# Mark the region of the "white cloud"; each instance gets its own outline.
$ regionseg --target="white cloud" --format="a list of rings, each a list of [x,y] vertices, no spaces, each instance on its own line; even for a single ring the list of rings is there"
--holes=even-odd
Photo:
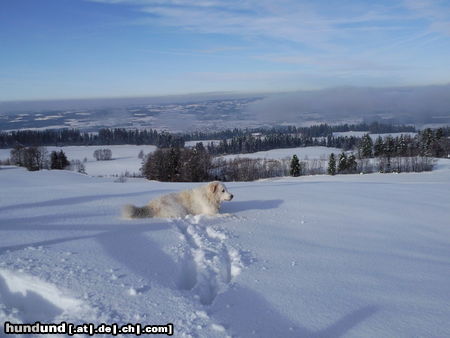
[[[240,0],[206,0],[200,1],[182,0],[92,0],[98,2],[114,4],[125,4],[137,6],[142,12],[151,14],[147,22],[176,27],[194,32],[231,34],[248,37],[262,37],[294,42],[321,49],[331,49],[336,45],[335,38],[340,34],[351,34],[351,31],[398,29],[402,27],[397,14],[392,13],[390,8],[382,7],[378,5],[366,5],[356,9],[343,3],[338,14],[328,10],[330,5],[318,2],[302,2],[294,0]],[[377,24],[382,20],[384,24]]]
[[[195,33],[224,34],[240,37],[241,41],[229,40],[222,45],[220,39],[213,45],[205,45],[187,53],[216,54],[246,48],[244,53],[234,53],[242,59],[270,62],[268,72],[262,72],[260,67],[248,72],[203,73],[197,76],[227,81],[288,81],[295,82],[297,78],[305,79],[302,83],[312,82],[323,83],[338,80],[344,82],[351,78],[372,81],[383,81],[392,84],[403,83],[425,73],[424,67],[430,65],[430,61],[421,55],[421,46],[434,43],[437,38],[446,39],[450,34],[450,13],[449,6],[440,1],[422,0],[406,0],[399,2],[381,4],[376,2],[358,1],[329,3],[324,1],[272,0],[90,0],[104,3],[129,5],[149,16],[139,23],[171,27]],[[227,42],[233,46],[227,47]]]
[[[243,36],[259,36],[287,40],[301,43],[310,44],[316,47],[325,47],[333,44],[333,39],[339,34],[351,34],[351,31],[368,31],[408,29],[412,20],[422,19],[429,22],[428,29],[434,32],[450,35],[450,12],[448,4],[445,6],[443,1],[421,0],[405,0],[401,4],[381,5],[376,3],[364,2],[340,3],[335,11],[329,9],[332,5],[322,1],[308,2],[293,0],[175,0],[86,0],[96,2],[110,4],[121,4],[135,6],[145,13],[152,14],[149,21],[202,33],[218,33],[233,34]],[[405,9],[410,12],[405,13]]]

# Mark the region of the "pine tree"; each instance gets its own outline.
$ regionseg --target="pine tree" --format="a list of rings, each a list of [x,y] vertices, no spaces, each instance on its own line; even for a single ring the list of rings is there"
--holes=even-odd
[[[290,166],[290,175],[294,177],[296,177],[300,176],[301,172],[301,168],[299,160],[297,156],[297,155],[294,154],[291,161]]]
[[[356,158],[354,154],[352,154],[348,157],[347,162],[347,172],[352,173],[356,173],[357,171],[357,165]]]
[[[334,153],[331,153],[329,157],[328,166],[328,167],[327,171],[329,175],[335,175],[336,173],[336,161]]]
[[[58,153],[56,151],[52,151],[50,157],[50,161],[51,161],[50,165],[50,169],[59,169],[58,162]]]
[[[360,146],[360,150],[361,158],[368,158],[372,157],[373,153],[372,150],[373,146],[373,142],[369,134],[365,134],[361,140]]]
[[[70,163],[67,158],[65,154],[61,149],[58,155],[59,169],[65,169],[68,165],[69,167]]]
[[[424,129],[420,134],[420,145],[421,155],[424,156],[432,156],[432,146],[434,142],[434,135],[433,131],[429,128]]]
[[[389,136],[386,137],[384,143],[384,151],[385,155],[389,158],[395,155],[396,145],[395,146],[395,141],[393,137],[389,135]]]
[[[347,157],[345,153],[343,152],[342,152],[339,157],[338,164],[338,173],[345,173],[347,169]]]
[[[65,154],[61,149],[59,152],[53,151],[52,152],[50,156],[50,168],[60,170],[64,169],[70,165],[70,163],[67,158]]]
[[[379,136],[376,140],[374,146],[374,156],[377,157],[382,156],[384,153],[384,149],[383,140],[381,136]]]
[[[397,149],[397,155],[401,156],[405,156],[407,155],[408,145],[406,138],[407,137],[402,134],[399,138],[398,140]]]

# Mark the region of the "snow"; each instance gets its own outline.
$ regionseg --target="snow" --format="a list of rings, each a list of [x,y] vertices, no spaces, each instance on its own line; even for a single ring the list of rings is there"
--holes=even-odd
[[[305,147],[289,148],[275,149],[267,151],[263,151],[252,153],[244,154],[240,154],[226,155],[221,157],[225,159],[244,158],[251,158],[256,159],[260,158],[269,159],[274,159],[281,160],[279,159],[291,158],[295,153],[300,160],[307,159],[313,160],[314,159],[327,159],[331,153],[337,154],[342,152],[342,149],[329,147],[317,146],[310,147]]]
[[[33,322],[37,320],[47,321],[50,317],[57,321],[68,320],[73,320],[80,316],[84,316],[87,314],[95,314],[88,306],[78,299],[68,296],[54,285],[42,281],[38,278],[24,273],[22,269],[13,272],[8,270],[0,269],[0,280],[4,280],[0,285],[0,292],[2,304],[0,306],[0,318],[2,315],[2,308],[7,309],[11,307],[17,309],[11,313],[18,315],[17,317],[9,315],[9,320],[13,320],[16,323],[22,323]],[[83,318],[79,317],[80,321]]]
[[[132,178],[124,183],[113,183],[114,179],[93,177],[65,171],[28,172],[19,167],[0,167],[0,321],[25,322],[87,322],[160,324],[173,323],[176,337],[349,337],[376,336],[405,337],[444,337],[450,335],[450,268],[450,193],[450,160],[440,160],[436,171],[427,173],[317,176],[230,183],[226,185],[236,198],[223,204],[223,214],[217,217],[195,216],[175,220],[159,219],[125,220],[120,218],[120,207],[127,203],[142,205],[158,195],[193,187],[195,183],[163,183]]]

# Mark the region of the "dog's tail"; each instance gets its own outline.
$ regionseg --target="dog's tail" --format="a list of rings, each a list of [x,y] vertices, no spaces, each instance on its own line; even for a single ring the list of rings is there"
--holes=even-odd
[[[144,218],[153,217],[151,210],[149,206],[139,207],[137,207],[133,205],[125,205],[122,210],[122,217],[127,218]]]

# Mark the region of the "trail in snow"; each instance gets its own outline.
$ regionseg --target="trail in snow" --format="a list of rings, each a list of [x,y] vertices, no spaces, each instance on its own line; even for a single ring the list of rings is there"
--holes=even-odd
[[[183,219],[173,220],[182,237],[185,241],[186,246],[181,254],[181,267],[178,285],[182,289],[192,291],[203,305],[209,305],[213,302],[217,295],[225,290],[227,286],[240,272],[242,268],[241,256],[236,249],[225,244],[228,237],[224,230],[220,228],[212,222],[208,224],[207,218],[203,216],[194,216]]]

